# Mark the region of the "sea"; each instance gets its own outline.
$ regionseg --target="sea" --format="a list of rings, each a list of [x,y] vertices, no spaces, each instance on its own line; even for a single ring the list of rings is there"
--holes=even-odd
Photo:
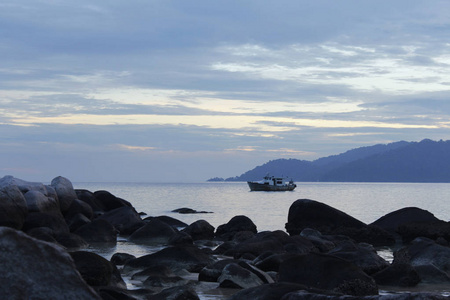
[[[138,212],[144,213],[148,216],[156,216],[167,215],[189,224],[201,219],[206,221],[216,228],[220,225],[227,223],[233,216],[244,215],[250,218],[257,227],[258,231],[264,231],[285,230],[289,208],[293,202],[299,199],[311,199],[327,204],[348,214],[365,223],[370,224],[386,214],[405,207],[418,207],[432,213],[438,218],[445,221],[450,221],[450,183],[344,183],[302,182],[296,183],[297,187],[294,191],[276,192],[250,191],[246,182],[216,182],[182,183],[81,183],[73,183],[75,189],[86,189],[91,191],[106,190],[117,196],[130,202]],[[108,259],[115,253],[120,252],[130,253],[137,257],[159,251],[158,247],[137,245],[129,242],[124,238],[119,238],[116,247],[89,249]],[[218,294],[212,286],[210,292],[205,288],[199,292],[199,298],[204,299],[226,299],[229,295]],[[450,286],[422,286],[415,289],[435,291],[450,296]],[[196,214],[180,214],[171,211],[184,207],[204,212]],[[388,261],[392,259],[392,249],[379,249],[379,254]],[[138,283],[125,279],[129,288],[139,288]]]

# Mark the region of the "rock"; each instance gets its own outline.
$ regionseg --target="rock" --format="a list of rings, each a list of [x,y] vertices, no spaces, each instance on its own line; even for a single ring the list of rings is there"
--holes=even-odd
[[[241,231],[249,231],[257,234],[257,228],[255,224],[248,217],[241,215],[232,218],[228,223],[218,226],[216,233],[216,237],[225,240],[232,240],[235,234]]]
[[[0,294],[3,299],[60,299],[63,294],[65,299],[71,299],[75,300],[82,299],[101,299],[84,281],[76,269],[72,259],[68,253],[59,246],[34,239],[21,232],[3,226],[0,230],[0,263],[2,267],[2,272],[0,272],[0,279],[2,283],[0,286]]]
[[[372,224],[377,226],[386,230],[395,232],[398,230],[399,226],[410,223],[423,222],[434,222],[439,220],[433,214],[428,211],[415,207],[406,207],[387,214],[374,222]]]
[[[166,276],[159,274],[154,274],[156,275],[151,275],[146,278],[143,283],[144,287],[151,288],[168,288],[178,286],[182,286],[186,284],[187,282],[188,281],[179,276]]]
[[[58,200],[54,198],[48,197],[38,191],[34,190],[30,190],[23,195],[27,203],[28,211],[31,212],[43,212],[56,213],[60,213],[60,209]]]
[[[123,265],[128,261],[136,258],[135,256],[127,253],[116,253],[111,257],[110,262],[117,266]]]
[[[64,219],[60,213],[50,213],[38,212],[34,212],[28,214],[24,223],[23,227],[23,231],[27,232],[33,228],[46,227],[50,228],[56,235],[67,234],[69,233],[69,228],[66,223]]]
[[[285,226],[287,231],[290,235],[299,235],[303,229],[310,228],[317,230],[323,234],[332,235],[343,235],[348,236],[358,242],[364,242],[372,244],[376,246],[383,246],[395,244],[395,238],[390,234],[381,228],[374,226],[369,226],[341,211],[322,203],[313,200],[305,199],[298,199],[290,207],[288,217],[288,221]]]
[[[174,287],[166,289],[157,294],[148,296],[146,299],[151,300],[199,300],[199,298],[197,294],[193,288],[189,286],[176,286],[178,287]]]
[[[64,215],[65,219],[67,220],[71,219],[74,215],[80,214],[84,215],[87,219],[91,220],[94,218],[94,214],[93,210],[91,206],[85,202],[78,199],[74,199],[76,200],[73,200],[68,210]]]
[[[128,202],[123,199],[117,197],[110,193],[111,192],[100,190],[102,191],[97,191],[93,193],[93,194],[96,199],[96,200],[103,209],[105,211],[109,211],[126,206],[127,206],[131,207],[132,205]]]
[[[72,184],[68,179],[60,176],[55,178],[51,181],[51,185],[55,190],[58,197],[60,208],[62,213],[65,213],[69,208],[73,200],[78,199]]]
[[[450,223],[443,221],[438,221],[431,222],[417,222],[413,223],[403,224],[399,226],[397,232],[401,236],[404,243],[408,243],[418,237],[422,237],[429,238],[435,240],[442,239],[450,242]]]
[[[189,225],[177,219],[167,216],[158,216],[156,217],[148,217],[143,220],[147,222],[155,219],[156,219],[165,223],[177,229],[182,228],[184,228],[188,226]]]
[[[87,242],[90,244],[104,244],[102,243],[114,245],[117,243],[117,232],[113,225],[111,225],[108,221],[104,220],[95,220],[90,223],[80,227],[74,233],[80,236]]]
[[[115,287],[126,288],[125,282],[122,279],[119,272],[115,266],[109,261],[99,255],[92,252],[82,251],[77,251],[75,252],[71,252],[70,254],[74,261],[77,269],[80,273],[84,280],[91,286],[111,286]]]
[[[279,271],[279,282],[288,282],[300,284],[319,289],[359,296],[378,294],[378,289],[374,280],[366,274],[359,268],[353,264],[342,259],[329,255],[314,253],[304,255],[300,255],[285,260],[281,263]]]
[[[91,220],[87,218],[84,214],[78,213],[78,214],[71,216],[68,220],[66,217],[66,222],[68,226],[70,231],[73,232],[77,230],[81,227],[90,223],[91,223]]]
[[[450,248],[440,245],[429,239],[425,238],[416,238],[411,244],[394,253],[394,262],[398,260],[399,252],[401,252],[408,262],[419,271],[422,270],[419,274],[420,277],[430,281],[436,281],[439,277],[436,277],[436,268],[447,275],[447,276],[441,277],[443,279],[443,283],[449,283],[447,278],[450,273]],[[432,268],[424,268],[424,266],[432,266]],[[430,274],[427,273],[429,270]]]
[[[357,296],[339,295],[323,294],[306,291],[297,291],[285,295],[281,300],[443,300],[448,298],[438,294],[428,293],[402,293],[382,295],[370,296]]]
[[[129,206],[124,206],[114,209],[110,210],[98,218],[99,219],[105,220],[112,224],[121,235],[129,235],[133,233],[137,230],[142,227],[146,224],[141,218],[134,208]]]
[[[155,253],[149,254],[129,261],[125,264],[124,269],[125,272],[129,272],[133,270],[142,270],[153,265],[160,264],[167,264],[172,270],[173,268],[180,269],[185,269],[191,272],[200,272],[201,269],[207,265],[211,264],[214,260],[211,255],[206,254],[195,246],[174,246],[165,248]]]
[[[211,212],[203,211],[199,211],[189,208],[179,208],[171,211],[174,212],[181,214],[198,214],[209,213],[213,213]]]
[[[263,258],[259,257],[254,261],[256,261],[255,266],[260,269],[266,272],[272,271],[277,273],[280,267],[281,263],[287,259],[297,256],[299,254],[289,253],[276,253]]]
[[[238,264],[239,260],[231,259],[224,259],[216,262],[210,265],[204,267],[199,273],[198,281],[215,282],[217,282],[219,277],[221,276],[223,269],[229,264],[234,263]]]
[[[101,296],[102,300],[134,300],[138,299],[133,296],[133,291],[131,291],[124,289],[115,288],[113,287],[104,286],[100,287],[95,288],[98,294]],[[151,294],[153,293],[148,293]]]
[[[84,189],[76,189],[75,191],[78,199],[84,202],[89,205],[92,209],[95,215],[99,215],[103,213],[105,209],[100,201],[96,199],[96,198],[92,192]]]
[[[229,300],[275,300],[282,299],[283,296],[295,291],[306,289],[306,287],[302,285],[292,283],[280,282],[279,283],[267,284],[251,288],[248,288],[240,291],[231,296]]]
[[[58,244],[59,244],[65,247],[65,248],[73,250],[86,248],[89,246],[87,242],[84,239],[77,235],[72,233],[68,233],[66,234],[56,235],[55,238]]]
[[[214,238],[214,234],[215,228],[205,220],[198,220],[186,227],[183,231],[184,232],[190,235],[194,241],[199,240],[211,240]]]
[[[416,286],[421,280],[417,272],[414,267],[409,264],[403,263],[396,263],[372,275],[378,285],[409,287]]]
[[[168,244],[169,239],[173,236],[176,232],[172,227],[165,223],[157,220],[152,220],[134,232],[128,239],[130,242],[149,245],[155,245]]]
[[[377,272],[382,270],[388,267],[389,263],[377,254],[376,250],[369,244],[355,244],[351,242],[347,242],[341,244],[337,247],[328,252],[328,254],[344,259],[351,262],[362,269],[366,273],[370,275]]]
[[[218,279],[219,283],[220,283],[220,287],[231,288],[248,288],[258,286],[264,283],[258,276],[247,269],[235,263],[231,263],[226,265],[223,270],[221,275]]]
[[[167,243],[172,246],[179,245],[193,245],[194,243],[193,239],[192,238],[188,233],[184,232],[175,232],[169,239]]]
[[[0,186],[0,226],[5,226],[10,227],[16,229],[22,229],[25,219],[28,213],[27,203],[22,193],[17,186],[13,185],[7,185],[3,182]],[[5,177],[0,180],[3,181]]]
[[[150,276],[158,276],[171,277],[175,277],[176,274],[166,265],[158,264],[156,264],[136,273],[131,276],[132,280],[137,280],[144,281]]]

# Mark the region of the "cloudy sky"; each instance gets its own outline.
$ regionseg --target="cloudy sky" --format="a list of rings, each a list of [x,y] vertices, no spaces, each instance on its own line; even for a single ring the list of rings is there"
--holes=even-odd
[[[215,176],[226,177],[235,176],[273,159],[288,158],[311,160],[359,147],[404,140],[410,141],[450,139],[450,5],[449,1],[371,0],[222,1],[112,0],[105,1],[16,0],[0,2],[0,175],[12,175],[26,180],[49,181],[60,174],[74,181],[98,181],[186,182],[202,181]]]

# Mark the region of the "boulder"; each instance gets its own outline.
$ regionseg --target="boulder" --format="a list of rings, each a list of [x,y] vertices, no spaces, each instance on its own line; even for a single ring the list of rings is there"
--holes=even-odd
[[[154,288],[162,288],[164,289],[177,286],[182,286],[186,284],[187,282],[188,281],[179,276],[167,276],[160,274],[152,274],[154,275],[147,276],[147,278],[143,281],[143,285],[144,287],[153,289]]]
[[[87,218],[84,214],[79,213],[74,215],[73,216],[72,214],[70,218],[66,218],[66,222],[68,226],[70,231],[73,232],[77,230],[81,227],[90,223],[91,223],[91,220]]]
[[[358,242],[364,242],[372,244],[376,246],[383,246],[395,244],[395,238],[390,234],[381,228],[374,226],[369,226],[362,222],[339,210],[320,202],[308,199],[298,199],[290,206],[288,216],[288,221],[285,226],[287,231],[290,235],[299,235],[303,229],[310,228],[317,230],[323,234],[330,235],[343,235],[348,236]]]
[[[175,272],[166,265],[160,264],[156,264],[136,273],[131,276],[132,280],[137,280],[144,281],[150,276],[159,276],[170,277],[174,277],[176,276]]]
[[[319,289],[357,296],[372,295],[378,294],[378,289],[375,281],[355,265],[345,260],[329,255],[314,253],[310,253],[305,255],[299,255],[285,260],[281,263],[279,271],[279,282],[288,282],[300,284]]]
[[[157,264],[165,264],[172,269],[185,269],[191,272],[200,272],[201,269],[207,265],[211,264],[214,260],[212,256],[206,253],[194,246],[174,246],[165,248],[157,252],[140,257],[129,261],[125,264],[124,269],[125,272],[129,272],[135,270],[141,270]]]
[[[63,294],[65,299],[101,299],[84,281],[77,270],[69,254],[62,248],[54,244],[49,243],[34,239],[23,233],[6,227],[0,227],[0,263],[2,267],[2,272],[0,272],[0,279],[2,283],[0,286],[0,294],[3,299],[60,299]]]
[[[110,286],[122,288],[126,288],[125,283],[116,267],[109,261],[97,254],[92,252],[82,251],[77,251],[69,253],[74,261],[76,267],[87,284],[91,286]]]
[[[3,182],[3,185],[0,185],[0,226],[5,226],[10,227],[16,229],[22,229],[26,217],[28,213],[27,203],[22,193],[17,186],[13,185],[5,185]]]
[[[287,294],[280,300],[443,300],[448,299],[447,297],[440,295],[436,293],[401,293],[381,295],[371,296],[358,296],[338,295],[324,294],[303,290],[305,291],[298,291]]]
[[[152,217],[148,217],[143,220],[147,222],[155,219],[156,219],[165,223],[177,229],[184,228],[188,226],[189,225],[177,219],[173,218],[172,217],[163,215],[163,216]]]
[[[446,241],[443,243],[448,245],[448,241],[450,241],[450,223],[448,222],[437,220],[439,221],[427,222],[419,222],[403,224],[398,227],[397,232],[401,236],[404,243],[408,243],[418,237],[423,237],[436,240]]]
[[[137,230],[142,227],[146,224],[141,218],[134,208],[130,206],[124,206],[114,209],[110,210],[98,218],[99,219],[105,220],[112,224],[121,235],[129,235],[133,233]]]
[[[169,239],[173,236],[176,232],[172,227],[165,223],[155,219],[147,223],[143,226],[130,235],[128,239],[130,242],[149,245],[155,245],[168,244]]]
[[[387,214],[372,223],[372,225],[375,225],[386,230],[395,232],[398,230],[399,226],[410,223],[425,222],[431,222],[440,221],[433,214],[426,210],[421,209],[416,207],[406,207]]]
[[[100,201],[96,198],[92,192],[84,189],[76,189],[75,191],[78,199],[84,202],[89,205],[92,209],[95,215],[99,215],[103,213],[105,209]]]
[[[183,231],[184,232],[190,235],[194,241],[199,240],[211,240],[214,238],[214,234],[215,228],[205,220],[198,220],[186,227]]]
[[[28,211],[31,212],[43,212],[56,213],[60,213],[60,208],[58,199],[46,196],[40,192],[35,190],[30,190],[23,195],[27,203]]]
[[[51,181],[51,187],[53,187],[57,194],[61,211],[61,212],[65,213],[69,208],[71,204],[77,197],[76,193],[71,182],[67,179],[63,177],[59,176],[58,176]]]
[[[174,246],[177,245],[193,245],[194,243],[193,239],[192,238],[188,233],[184,232],[175,232],[169,239],[167,243],[170,245]]]
[[[374,249],[372,245],[362,243],[356,244],[351,242],[347,242],[341,244],[328,252],[328,254],[344,259],[351,262],[362,269],[365,273],[369,274],[369,275],[380,271],[388,267],[389,263],[377,254],[376,250]]]
[[[93,194],[96,199],[96,200],[103,209],[105,211],[110,211],[114,209],[122,207],[127,206],[131,207],[132,205],[127,201],[123,199],[117,197],[107,191],[101,190],[102,191],[97,191],[93,193]]]
[[[218,226],[215,235],[219,238],[223,240],[232,240],[235,234],[241,231],[249,231],[257,234],[257,229],[256,225],[252,222],[250,218],[240,215],[232,218],[228,223]]]
[[[187,285],[183,286],[178,286],[170,288],[165,289],[159,293],[154,295],[150,295],[145,299],[152,300],[169,300],[167,299],[174,300],[198,300],[200,299],[195,291],[191,286]]]
[[[266,284],[255,287],[242,290],[232,295],[229,300],[250,300],[248,299],[257,300],[269,300],[282,299],[283,296],[295,291],[307,289],[305,286],[293,283],[279,282],[280,283]]]
[[[68,234],[69,232],[69,228],[66,223],[61,213],[33,212],[28,214],[25,221],[22,229],[26,232],[34,228],[44,227],[48,227],[53,231],[55,235]]]
[[[82,226],[75,231],[74,233],[80,236],[87,242],[90,244],[106,244],[115,245],[117,242],[117,232],[113,225],[111,225],[108,221],[104,220],[95,220],[90,223]]]
[[[127,253],[116,253],[111,257],[110,262],[117,266],[123,265],[128,261],[136,258],[135,256]]]
[[[223,270],[228,264],[235,263],[235,264],[239,263],[239,260],[231,259],[222,259],[210,265],[206,266],[199,272],[199,276],[198,279],[199,281],[212,282],[217,282],[219,277],[221,276]]]
[[[258,286],[263,284],[263,282],[257,275],[246,269],[238,265],[240,264],[231,263],[231,264],[226,265],[222,272],[221,276],[218,278],[219,284],[220,282],[220,287],[227,288],[239,288],[243,289]]]
[[[92,220],[94,217],[94,213],[92,207],[87,203],[78,199],[74,199],[76,200],[73,200],[68,210],[64,215],[65,219],[67,220],[74,216],[75,215],[80,214],[84,215],[87,219]]]

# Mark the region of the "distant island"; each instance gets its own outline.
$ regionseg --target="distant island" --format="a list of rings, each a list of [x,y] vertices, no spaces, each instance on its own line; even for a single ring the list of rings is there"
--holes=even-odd
[[[433,141],[429,139],[425,139],[419,142],[410,142],[402,141],[386,144],[381,144],[353,149],[341,154],[329,156],[312,161],[293,159],[279,159],[270,161],[238,176],[227,178],[214,177],[207,181],[245,181],[258,180],[268,173],[278,176],[283,175],[287,176],[298,182],[438,182],[450,182],[450,141]]]

